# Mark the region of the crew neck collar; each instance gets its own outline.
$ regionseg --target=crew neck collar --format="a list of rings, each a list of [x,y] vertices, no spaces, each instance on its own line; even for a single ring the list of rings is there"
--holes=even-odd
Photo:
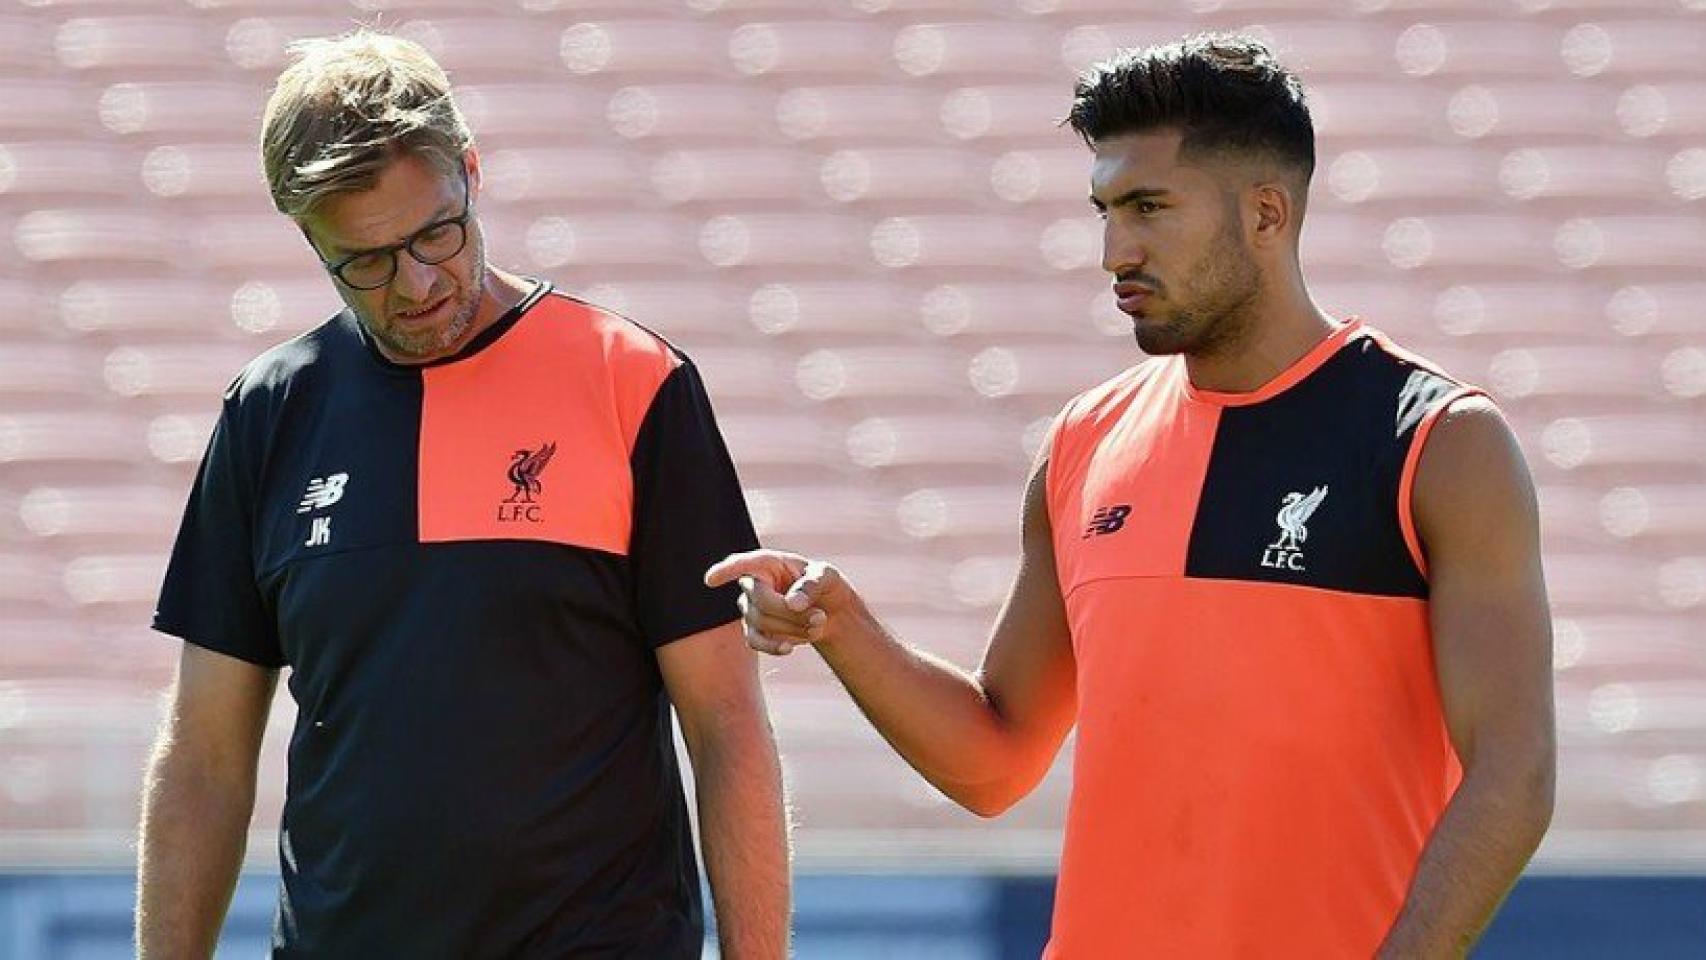
[[[421,363],[399,363],[388,358],[380,351],[369,332],[352,311],[346,309],[345,313],[370,357],[386,370],[403,373],[423,370],[458,362],[478,354],[504,335],[530,308],[552,290],[550,281],[524,276],[523,280],[534,284],[533,288],[489,325],[452,354]]]
[[[1178,361],[1179,374],[1185,395],[1191,400],[1217,406],[1227,407],[1252,405],[1269,400],[1296,385],[1320,367],[1363,329],[1362,318],[1351,317],[1297,360],[1254,391],[1246,392],[1225,392],[1200,389],[1192,384],[1182,357]]]

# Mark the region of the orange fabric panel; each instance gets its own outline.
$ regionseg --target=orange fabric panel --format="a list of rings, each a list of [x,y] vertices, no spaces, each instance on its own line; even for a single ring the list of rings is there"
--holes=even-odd
[[[549,295],[530,309],[506,334],[472,357],[424,370],[420,442],[419,531],[422,542],[480,539],[544,540],[626,555],[631,529],[633,498],[630,456],[636,435],[657,390],[681,360],[663,341],[629,321],[561,296]],[[511,473],[549,446],[548,461],[528,478]]]
[[[1113,576],[1178,576],[1184,573],[1190,536],[1220,414],[1218,406],[1180,402],[1186,378],[1183,362],[1178,357],[1148,362],[1084,395],[1066,412],[1055,437],[1049,468],[1048,492],[1062,596],[1068,596],[1084,583]],[[1110,510],[1118,524],[1111,529]]]
[[[1420,854],[1457,781],[1435,677],[1425,602],[1254,582],[1134,577],[1085,583],[1067,601],[1075,644],[1079,710],[1073,785],[1049,957],[1369,957],[1396,917]]]

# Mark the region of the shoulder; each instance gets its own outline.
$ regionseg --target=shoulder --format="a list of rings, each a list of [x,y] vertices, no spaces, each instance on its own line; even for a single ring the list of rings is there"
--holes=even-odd
[[[227,403],[246,408],[265,403],[294,389],[343,352],[362,348],[353,328],[354,320],[346,311],[333,316],[316,327],[266,350],[247,363],[228,386],[225,398]]]
[[[608,309],[553,289],[533,308],[554,336],[574,344],[593,361],[599,363],[618,379],[630,378],[658,382],[689,361],[686,355],[661,335],[636,321]]]
[[[1072,398],[1063,408],[1057,418],[1056,432],[1072,431],[1102,423],[1129,404],[1132,397],[1149,385],[1165,379],[1170,367],[1178,359],[1165,357],[1144,360]]]

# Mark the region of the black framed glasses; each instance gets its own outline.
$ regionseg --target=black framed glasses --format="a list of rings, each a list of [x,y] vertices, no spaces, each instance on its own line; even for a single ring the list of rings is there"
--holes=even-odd
[[[395,277],[398,267],[397,255],[404,250],[421,264],[434,265],[447,261],[461,252],[467,243],[467,224],[472,212],[467,170],[462,170],[464,190],[464,209],[459,215],[429,223],[399,243],[358,253],[334,263],[323,263],[328,271],[341,283],[355,290],[375,290],[389,285]]]

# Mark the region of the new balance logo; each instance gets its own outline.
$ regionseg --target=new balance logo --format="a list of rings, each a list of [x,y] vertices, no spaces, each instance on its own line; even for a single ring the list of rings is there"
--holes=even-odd
[[[346,472],[339,472],[323,478],[315,478],[310,481],[296,513],[302,514],[326,508],[338,502],[342,497],[350,475]]]
[[[1112,534],[1122,529],[1132,509],[1130,505],[1121,504],[1101,507],[1094,514],[1082,538]]]

